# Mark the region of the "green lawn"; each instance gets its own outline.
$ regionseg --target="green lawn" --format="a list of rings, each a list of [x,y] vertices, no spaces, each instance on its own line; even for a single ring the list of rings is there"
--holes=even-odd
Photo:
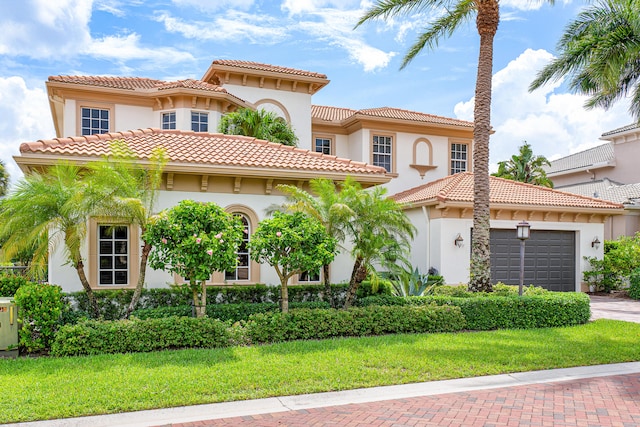
[[[554,368],[634,361],[640,360],[640,324],[608,320],[599,320],[582,326],[531,330],[506,330],[486,332],[406,335],[284,343],[273,345],[212,350],[186,350],[151,353],[61,358],[31,358],[0,360],[0,375],[5,391],[0,402],[0,423],[48,419],[257,398],[456,378]]]

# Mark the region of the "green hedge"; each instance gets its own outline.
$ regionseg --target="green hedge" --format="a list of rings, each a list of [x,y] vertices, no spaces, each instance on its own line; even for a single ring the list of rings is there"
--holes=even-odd
[[[206,310],[207,316],[211,318],[216,318],[220,320],[235,322],[242,320],[247,320],[252,314],[270,312],[279,310],[279,305],[275,303],[240,303],[238,304],[208,304]],[[140,319],[155,318],[159,318],[173,316],[192,316],[192,307],[187,305],[173,307],[163,307],[151,309],[142,309],[134,311],[132,314]],[[296,302],[290,303],[290,309],[301,308],[318,309],[322,308],[326,309],[331,307],[328,302],[319,301],[317,302]]]
[[[409,306],[395,307],[383,306],[355,307],[348,310],[320,310],[298,309],[286,313],[276,312],[251,315],[249,321],[243,323],[248,341],[252,343],[266,343],[305,339],[323,339],[335,337],[378,335],[392,333],[453,332],[462,330],[465,326],[465,321],[459,308],[430,305],[426,306]]]
[[[212,305],[219,304],[259,303],[278,303],[280,295],[280,286],[250,285],[239,285],[220,287],[208,287],[207,292],[208,310]],[[157,309],[165,307],[175,307],[191,305],[191,292],[183,286],[173,286],[169,288],[161,288],[143,289],[139,303],[135,310]],[[115,320],[123,318],[133,295],[133,290],[129,289],[122,290],[99,290],[94,292],[98,304],[101,317],[106,320]],[[327,301],[324,297],[324,286],[320,284],[296,285],[289,286],[289,304],[300,302],[314,302]],[[390,294],[391,290],[388,286],[383,284],[375,287],[365,280],[358,290],[357,297],[361,298],[373,295]],[[76,292],[69,295],[75,302],[76,311],[87,317],[89,312],[88,299],[85,292]],[[343,306],[348,284],[332,284],[332,292],[338,306]]]
[[[631,298],[636,299],[640,299],[640,267],[637,267],[631,274],[629,278],[629,283],[630,281],[628,293]]]
[[[14,300],[18,308],[18,316],[21,325],[19,331],[19,342],[20,350],[29,353],[38,353],[48,351],[54,338],[66,305],[61,288],[55,285],[31,283],[27,283],[19,287],[15,294]]]
[[[441,295],[408,298],[388,296],[374,296],[361,299],[358,304],[362,306],[381,305],[385,306],[394,305],[425,305],[434,303],[440,305],[449,305],[459,307],[466,320],[468,329],[475,330],[509,329],[514,328],[526,329],[530,328],[553,327],[581,324],[588,322],[590,317],[590,301],[587,294],[568,292],[564,293],[548,292],[540,294],[520,297],[514,296],[495,296],[479,295],[475,297],[452,297]]]
[[[25,276],[4,273],[0,273],[0,297],[13,297],[20,286],[30,283]]]
[[[51,355],[58,356],[91,355],[109,353],[145,352],[170,349],[189,348],[213,348],[226,347],[232,344],[233,329],[220,320],[207,318],[170,317],[160,319],[105,321],[87,320],[74,325],[65,325],[59,329],[51,347]]]

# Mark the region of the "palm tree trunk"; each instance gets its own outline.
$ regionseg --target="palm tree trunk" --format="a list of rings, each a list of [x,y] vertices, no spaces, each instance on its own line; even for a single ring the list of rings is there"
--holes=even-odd
[[[350,308],[355,300],[358,288],[361,283],[366,277],[367,273],[367,269],[365,265],[362,257],[357,257],[353,267],[351,276],[349,286],[346,297],[344,307],[346,309]]]
[[[99,309],[95,295],[87,279],[85,274],[83,261],[82,261],[78,252],[76,259],[80,261],[77,261],[75,266],[78,276],[83,287],[88,297],[89,307],[92,318],[97,319],[100,317]]]
[[[142,251],[140,262],[139,278],[130,303],[124,317],[129,319],[129,317],[137,305],[141,295],[142,290],[144,286],[146,271],[147,263],[149,254],[152,248],[151,244],[145,242]]]
[[[473,229],[469,290],[474,291],[492,291],[490,257],[490,242],[489,169],[489,146],[491,127],[491,101],[492,79],[493,43],[499,20],[499,6],[497,0],[479,2],[477,20],[476,24],[480,38],[480,46],[475,96],[474,115],[474,138],[473,161],[474,183],[474,206]]]
[[[325,298],[329,303],[332,308],[335,308],[335,302],[333,297],[331,285],[330,280],[330,265],[326,263],[323,267],[323,274],[324,290]]]

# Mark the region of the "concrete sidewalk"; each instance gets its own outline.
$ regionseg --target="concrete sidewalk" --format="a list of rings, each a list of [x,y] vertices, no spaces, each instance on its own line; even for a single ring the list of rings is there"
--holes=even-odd
[[[519,388],[529,385],[563,382],[594,378],[614,378],[640,373],[640,361],[620,364],[602,365],[518,373],[400,385],[343,391],[280,397],[243,401],[181,407],[116,414],[15,424],[12,426],[29,427],[100,427],[113,426],[130,427],[172,425],[182,424],[204,426],[209,425],[206,420],[226,419],[230,422],[216,425],[234,425],[240,422],[228,420],[234,417],[248,417],[261,414],[275,414],[292,411],[301,411],[313,408],[340,407],[347,405],[386,401],[399,401],[410,398],[513,387]],[[257,419],[244,418],[248,425],[262,426],[271,425]],[[325,419],[326,423],[317,425],[340,425]],[[350,425],[368,425],[366,423]],[[286,423],[277,425],[295,425]]]

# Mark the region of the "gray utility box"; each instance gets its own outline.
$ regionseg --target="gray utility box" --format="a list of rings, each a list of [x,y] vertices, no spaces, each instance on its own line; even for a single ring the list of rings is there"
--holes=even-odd
[[[18,308],[13,299],[11,298],[0,297],[0,357],[18,357]]]

